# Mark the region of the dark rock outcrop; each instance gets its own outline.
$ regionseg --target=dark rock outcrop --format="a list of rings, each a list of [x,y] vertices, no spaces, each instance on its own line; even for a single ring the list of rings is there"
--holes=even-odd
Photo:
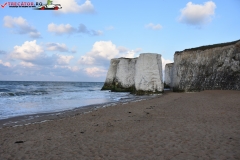
[[[196,91],[217,89],[224,90],[240,90],[240,40],[232,42],[212,45],[195,48],[185,50],[181,52],[176,52],[174,56],[173,79],[172,83],[173,91]]]

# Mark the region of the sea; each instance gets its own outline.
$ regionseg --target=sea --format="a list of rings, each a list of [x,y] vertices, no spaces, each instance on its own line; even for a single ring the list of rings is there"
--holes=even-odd
[[[101,104],[105,105],[107,104],[122,103],[141,99],[145,97],[136,96],[126,92],[111,92],[107,90],[101,92],[101,89],[104,84],[103,82],[57,82],[35,81],[0,81],[0,121],[9,118],[27,115],[33,115],[45,113],[52,113],[75,109],[80,108],[85,106]]]

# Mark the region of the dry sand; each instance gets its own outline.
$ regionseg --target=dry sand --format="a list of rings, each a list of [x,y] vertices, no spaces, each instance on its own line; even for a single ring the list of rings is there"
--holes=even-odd
[[[97,110],[83,115],[79,115],[57,119],[43,123],[14,127],[7,127],[0,129],[0,159],[18,159],[57,160],[62,159],[94,160],[121,159],[126,160],[135,159],[139,160],[154,159],[158,160],[165,159],[177,160],[212,159],[220,160],[231,159],[240,159],[240,91],[204,91],[195,93],[176,93],[168,92],[163,95],[153,99],[137,102],[103,108]]]

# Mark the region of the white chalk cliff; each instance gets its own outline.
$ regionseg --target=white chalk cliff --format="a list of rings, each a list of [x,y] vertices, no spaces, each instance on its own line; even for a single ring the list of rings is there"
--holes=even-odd
[[[164,88],[163,89],[162,74],[162,64],[161,55],[159,54],[146,53],[144,54],[140,54],[136,64],[135,85],[136,90],[137,90],[157,92],[162,92]]]
[[[118,64],[120,60],[116,58],[112,59],[111,59],[110,63],[110,67],[109,67],[107,75],[105,82],[105,83],[109,84],[113,83],[114,79],[115,80],[117,69]]]
[[[110,65],[107,75],[105,83],[102,89],[102,90],[121,91],[127,91],[132,92],[137,94],[156,93],[163,92],[162,71],[162,66],[161,55],[159,54],[147,53],[143,53],[141,54],[140,54],[139,58],[120,58],[112,59]]]
[[[164,81],[166,86],[164,87],[168,88],[172,88],[173,74],[173,69],[174,63],[169,63],[165,65],[165,80]]]
[[[225,90],[240,90],[240,40],[237,41],[200,47],[185,50],[180,52],[176,52],[174,56],[174,64],[171,72],[173,72],[172,83],[173,91],[196,91],[216,89]]]
[[[134,80],[135,70],[135,66],[137,59],[135,58],[131,59],[127,58],[119,58],[119,61],[116,72],[116,82],[118,82],[122,84],[120,85],[124,88],[128,88],[134,86]]]

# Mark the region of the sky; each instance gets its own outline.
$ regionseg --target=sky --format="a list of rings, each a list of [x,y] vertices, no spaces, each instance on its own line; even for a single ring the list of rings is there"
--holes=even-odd
[[[48,10],[34,10],[31,8],[13,8],[8,5],[0,8],[0,80],[23,81],[67,81],[90,82],[104,82],[112,58],[126,57],[130,58],[137,57],[142,53],[157,53],[162,55],[163,70],[166,63],[173,62],[174,53],[188,48],[192,48],[207,45],[234,41],[240,39],[240,0],[191,0],[145,0],[139,1],[127,0],[53,0],[53,4],[61,4],[62,8],[56,11]],[[0,2],[1,6],[6,2],[41,2],[46,5],[47,0],[29,1],[1,1]]]

